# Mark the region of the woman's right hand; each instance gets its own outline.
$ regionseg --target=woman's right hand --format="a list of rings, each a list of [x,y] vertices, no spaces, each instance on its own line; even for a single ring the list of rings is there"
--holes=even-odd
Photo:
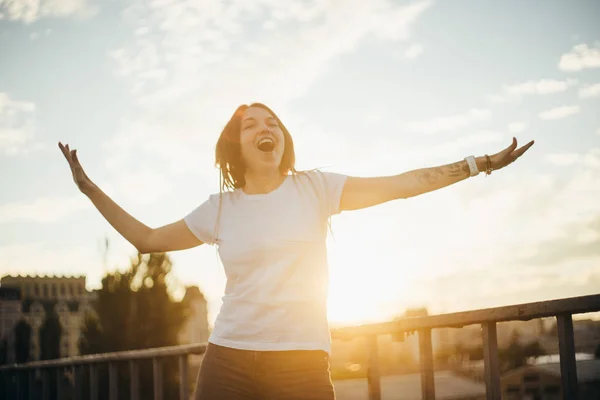
[[[63,145],[60,141],[58,145],[66,159],[69,164],[72,174],[74,182],[82,193],[87,194],[95,187],[94,183],[88,177],[82,167],[78,159],[77,154],[77,150],[70,150],[68,145]]]

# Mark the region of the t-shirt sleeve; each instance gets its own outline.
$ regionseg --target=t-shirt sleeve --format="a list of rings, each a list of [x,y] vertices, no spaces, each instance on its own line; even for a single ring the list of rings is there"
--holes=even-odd
[[[184,217],[183,220],[194,235],[203,242],[207,244],[214,244],[219,200],[217,195],[211,195],[210,197]]]
[[[346,180],[347,180],[347,175],[331,172],[326,172],[318,171],[316,174],[320,182],[323,193],[323,198],[325,208],[327,211],[328,215],[335,215],[341,212],[340,206],[341,198]]]

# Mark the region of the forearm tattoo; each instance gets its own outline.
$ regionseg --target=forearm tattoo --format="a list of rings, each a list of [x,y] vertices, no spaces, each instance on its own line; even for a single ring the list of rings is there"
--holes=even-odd
[[[415,171],[417,180],[421,183],[425,183],[431,185],[439,184],[440,180],[444,180],[446,178],[462,178],[470,176],[470,173],[468,165],[466,161],[461,161],[456,163],[430,168],[426,168]]]

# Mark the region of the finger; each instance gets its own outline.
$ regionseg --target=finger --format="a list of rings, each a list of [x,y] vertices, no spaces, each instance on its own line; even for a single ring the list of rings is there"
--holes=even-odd
[[[514,137],[513,137],[511,145],[507,147],[504,151],[507,155],[510,154],[516,149],[517,145],[517,139]]]
[[[70,163],[71,165],[72,163],[72,150],[70,150],[68,143],[65,147],[66,153],[66,155]]]
[[[72,159],[74,162],[75,163],[80,166],[80,162],[79,162],[77,154],[77,150],[73,150],[72,153]]]
[[[502,160],[509,156],[515,149],[517,144],[516,138],[514,136],[512,142],[512,143],[507,147],[495,155],[495,158]]]
[[[61,150],[68,163],[71,164],[70,158],[66,147],[61,143],[59,141],[59,147]]]
[[[515,160],[521,156],[534,144],[534,140],[533,140],[528,143],[520,148],[514,151],[511,155],[513,158]]]

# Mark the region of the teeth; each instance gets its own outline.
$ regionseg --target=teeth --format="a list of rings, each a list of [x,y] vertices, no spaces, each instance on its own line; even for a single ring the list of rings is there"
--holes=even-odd
[[[267,137],[268,138],[263,138],[259,140],[258,145],[262,145],[261,144],[269,142],[269,143],[273,143],[273,140],[272,139]]]
[[[263,137],[265,138],[261,138],[257,143],[257,146],[259,150],[266,152],[272,151],[274,147],[274,141],[272,138],[268,137]]]

